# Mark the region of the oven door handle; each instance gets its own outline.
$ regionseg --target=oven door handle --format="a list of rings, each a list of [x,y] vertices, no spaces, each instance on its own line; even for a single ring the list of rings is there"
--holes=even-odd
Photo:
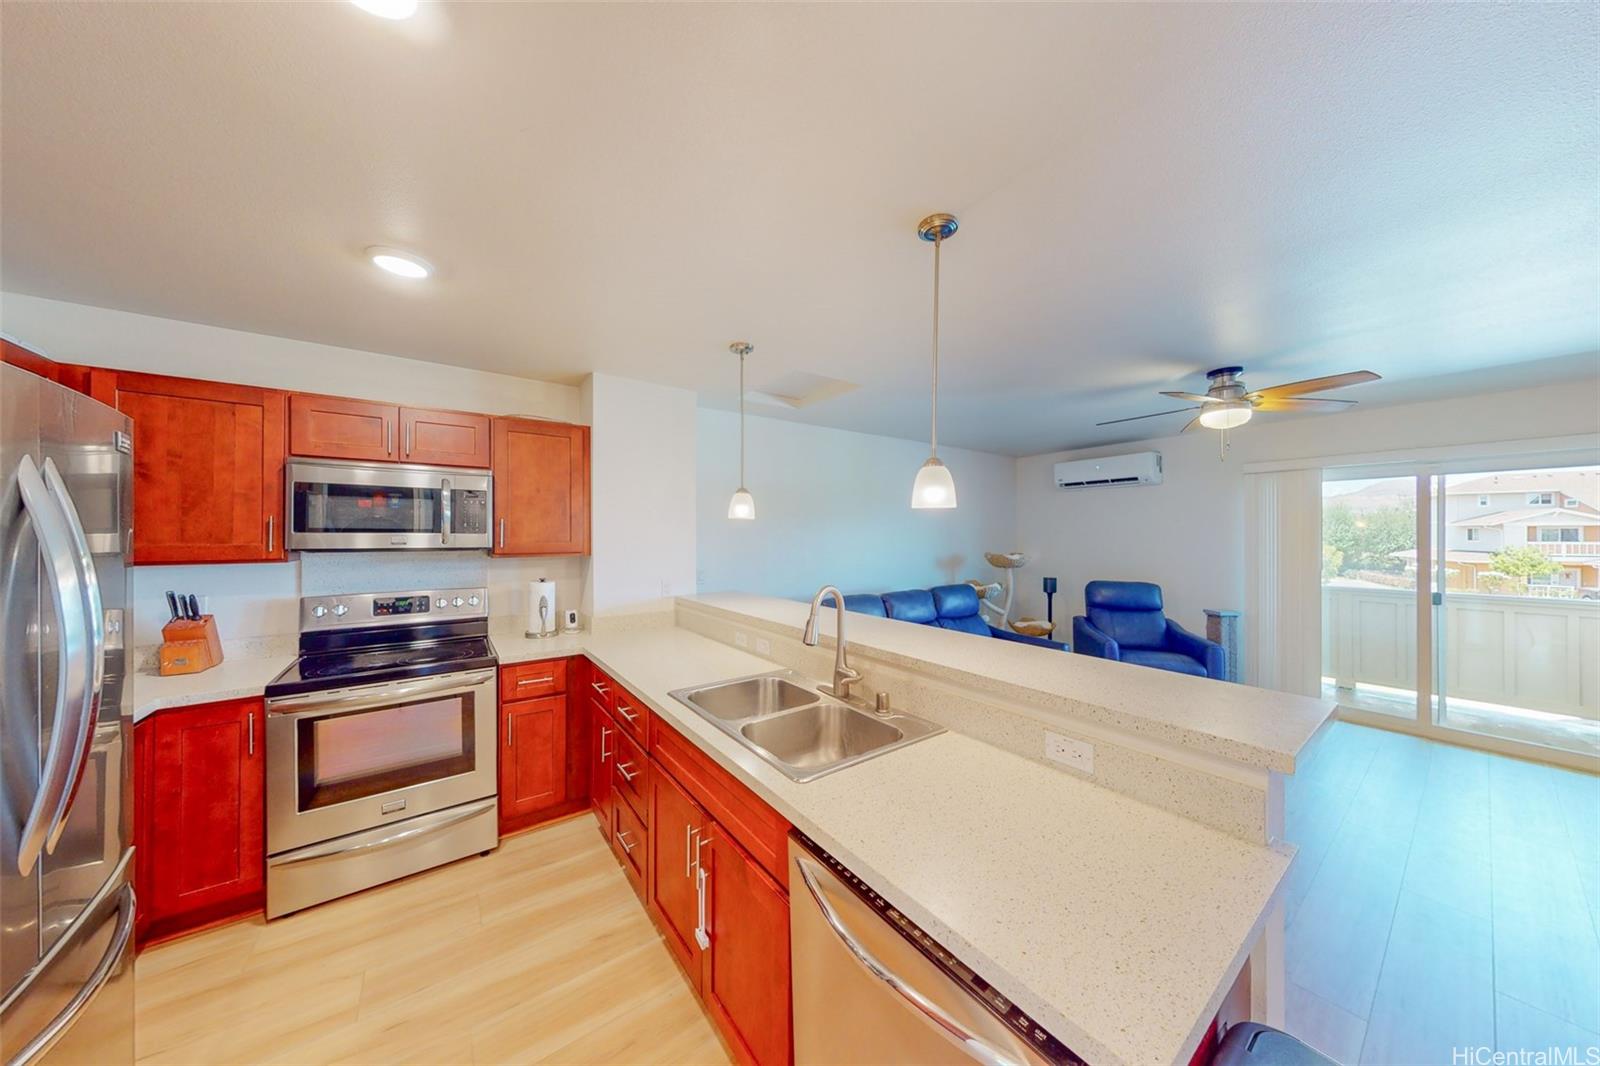
[[[377,839],[350,844],[338,840],[322,845],[299,850],[280,857],[269,858],[268,864],[272,866],[287,866],[388,847],[419,836],[439,831],[479,815],[494,808],[499,800],[493,797],[461,807],[416,817],[408,821],[405,828]]]
[[[493,684],[495,670],[481,670],[462,674],[454,674],[402,684],[385,683],[329,693],[325,692],[279,698],[268,701],[266,710],[273,715],[290,714],[322,715],[392,704],[411,696],[465,693],[485,684]]]

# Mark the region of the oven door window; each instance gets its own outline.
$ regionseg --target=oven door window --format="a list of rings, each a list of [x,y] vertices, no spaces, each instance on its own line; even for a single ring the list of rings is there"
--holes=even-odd
[[[302,533],[439,533],[441,529],[441,487],[359,485],[296,480],[292,486],[293,528]]]
[[[461,694],[374,709],[300,720],[297,725],[298,771],[298,810],[309,811],[472,772],[476,763],[473,695]]]

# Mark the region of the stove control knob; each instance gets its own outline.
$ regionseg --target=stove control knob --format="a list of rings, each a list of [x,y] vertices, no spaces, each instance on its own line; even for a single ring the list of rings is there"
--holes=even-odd
[[[311,610],[312,615],[316,618],[323,618],[327,613],[327,607],[321,604],[316,604]]]
[[[476,607],[480,604],[480,598],[476,595],[472,595],[467,598],[467,603],[469,606]]]
[[[451,601],[452,606],[460,608],[465,602],[461,596],[456,596]]]
[[[333,613],[337,616],[341,617],[348,613],[349,610],[348,606],[342,603],[337,603],[333,609]]]
[[[435,602],[435,606],[438,608],[442,608],[446,607],[449,601],[444,597],[438,597]]]

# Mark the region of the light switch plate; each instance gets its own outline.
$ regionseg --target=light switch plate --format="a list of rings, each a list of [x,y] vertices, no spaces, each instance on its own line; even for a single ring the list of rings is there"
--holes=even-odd
[[[1092,744],[1046,730],[1045,737],[1045,757],[1050,760],[1062,764],[1086,774],[1094,774],[1094,750]]]
[[[756,640],[756,650],[757,654],[765,656],[771,654],[771,643],[769,639],[758,637]]]

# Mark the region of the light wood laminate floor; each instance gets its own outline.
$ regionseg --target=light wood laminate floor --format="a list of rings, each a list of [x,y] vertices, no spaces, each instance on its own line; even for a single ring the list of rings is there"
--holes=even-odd
[[[136,1056],[140,1063],[485,1063],[550,1061],[568,1063],[727,1063],[727,1053],[587,814],[507,840],[497,851],[273,921],[240,922],[150,949],[137,962]]]
[[[1313,746],[1287,789],[1287,835],[1300,849],[1287,892],[1288,1029],[1341,1062],[1451,1066],[1453,1047],[1510,1050],[1577,1047],[1581,1063],[1588,1047],[1600,1047],[1600,778],[1346,723],[1337,723]]]

